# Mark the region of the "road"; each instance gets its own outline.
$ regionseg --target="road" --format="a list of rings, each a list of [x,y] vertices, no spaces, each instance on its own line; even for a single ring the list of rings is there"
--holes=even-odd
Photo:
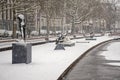
[[[100,55],[102,52],[107,50],[106,47],[110,45],[109,44],[105,44],[101,46],[99,46],[95,48],[86,55],[83,59],[79,61],[73,69],[67,74],[63,80],[120,80],[120,66],[113,66],[105,64],[106,63],[113,62],[115,62],[111,60],[107,60],[104,58],[105,57]],[[120,62],[120,61],[116,61],[119,62]]]

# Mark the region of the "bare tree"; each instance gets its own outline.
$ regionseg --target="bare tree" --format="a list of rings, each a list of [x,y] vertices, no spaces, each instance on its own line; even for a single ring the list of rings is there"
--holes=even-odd
[[[75,29],[75,23],[78,22],[81,24],[84,21],[91,19],[103,19],[105,20],[107,24],[107,27],[109,30],[110,26],[110,25],[114,24],[116,19],[116,14],[115,12],[116,8],[116,4],[118,0],[106,0],[105,2],[100,0],[10,0],[10,3],[7,3],[6,0],[1,0],[0,3],[0,12],[4,13],[4,11],[11,10],[13,14],[13,21],[15,21],[15,17],[17,13],[21,13],[26,14],[26,16],[34,15],[34,19],[36,15],[41,15],[39,14],[43,13],[46,15],[47,23],[47,37],[49,37],[50,20],[52,18],[61,17],[63,20],[63,17],[69,18],[69,20],[67,19],[66,23],[72,23],[72,32],[74,35]],[[15,36],[15,28],[13,25],[13,33]],[[38,10],[38,14],[35,14],[35,10]],[[2,14],[3,17],[6,15]]]

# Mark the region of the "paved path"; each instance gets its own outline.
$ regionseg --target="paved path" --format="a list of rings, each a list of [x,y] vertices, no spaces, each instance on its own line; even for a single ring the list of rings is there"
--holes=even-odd
[[[106,47],[110,45],[108,43],[107,45],[103,45],[98,47],[93,50],[88,54],[81,60],[79,62],[68,74],[65,78],[64,80],[120,80],[120,66],[111,66],[104,63],[115,62],[120,62],[120,61],[116,61],[106,60],[103,56],[99,55],[102,52],[107,50]]]

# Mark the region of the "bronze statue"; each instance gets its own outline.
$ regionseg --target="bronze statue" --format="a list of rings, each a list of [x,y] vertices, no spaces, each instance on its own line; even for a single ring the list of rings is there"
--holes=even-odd
[[[25,18],[23,14],[19,14],[17,18],[18,18],[19,22],[19,28],[21,35],[22,39],[25,40],[26,39],[25,28],[26,27],[25,22]]]

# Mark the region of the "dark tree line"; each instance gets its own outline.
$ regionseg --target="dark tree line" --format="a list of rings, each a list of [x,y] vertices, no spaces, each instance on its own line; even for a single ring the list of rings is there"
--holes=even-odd
[[[104,1],[100,0],[1,0],[0,3],[0,12],[3,20],[4,19],[5,19],[3,16],[7,16],[6,17],[7,20],[8,18],[8,14],[12,14],[9,16],[11,20],[15,21],[16,20],[15,18],[18,13],[22,13],[27,15],[28,16],[34,15],[32,16],[35,18],[36,18],[35,16],[45,15],[45,16],[47,20],[47,35],[49,38],[49,33],[50,19],[53,18],[59,17],[63,18],[63,17],[67,18],[66,21],[68,23],[72,23],[72,32],[74,35],[75,27],[75,23],[77,22],[81,23],[89,19],[103,19],[105,20],[107,25],[106,27],[110,29],[110,26],[115,23],[116,19],[117,21],[116,12],[116,8],[117,0],[108,0]],[[13,33],[15,36],[15,26],[13,22]],[[8,13],[9,9],[11,12]],[[37,14],[34,13],[37,11]],[[6,15],[4,14],[6,11]]]

